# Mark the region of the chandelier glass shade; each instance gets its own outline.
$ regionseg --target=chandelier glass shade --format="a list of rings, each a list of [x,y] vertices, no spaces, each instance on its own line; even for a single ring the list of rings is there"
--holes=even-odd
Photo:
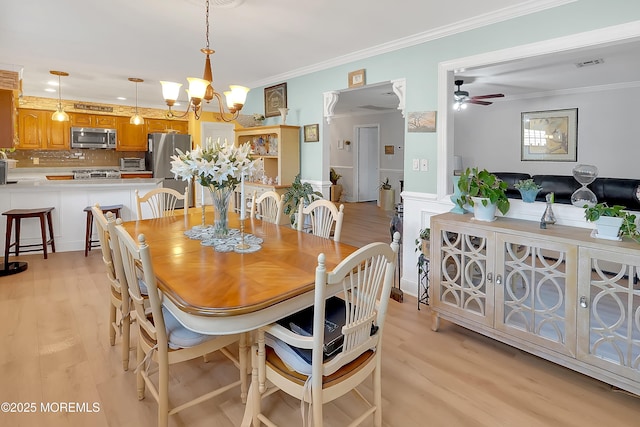
[[[52,120],[62,122],[69,121],[69,117],[67,113],[63,110],[62,106],[61,95],[61,76],[68,76],[69,74],[65,72],[61,71],[57,71],[51,70],[50,74],[58,76],[58,101],[56,111],[52,115]]]
[[[209,48],[209,0],[206,0],[206,47],[200,51],[206,55],[203,78],[188,77],[187,80],[190,86],[186,89],[189,99],[188,106],[185,112],[181,114],[176,114],[172,109],[178,98],[182,84],[168,81],[161,81],[163,97],[170,110],[166,114],[168,118],[183,118],[192,110],[197,121],[201,116],[203,99],[208,103],[215,98],[217,101],[219,114],[223,121],[228,122],[235,120],[245,103],[247,94],[249,89],[243,86],[231,85],[229,91],[224,92],[228,113],[225,110],[221,94],[215,91],[213,87],[213,76],[210,57],[215,51]]]
[[[144,124],[144,118],[139,114],[138,109],[138,83],[140,83],[144,81],[144,80],[137,78],[128,78],[128,80],[135,83],[136,85],[136,92],[135,107],[134,114],[130,119],[130,124],[135,125],[140,125]]]

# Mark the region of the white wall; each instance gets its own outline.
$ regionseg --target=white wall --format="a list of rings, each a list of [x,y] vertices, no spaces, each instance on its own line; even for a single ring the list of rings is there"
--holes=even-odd
[[[355,131],[355,125],[380,125],[380,164],[379,181],[383,181],[387,176],[395,191],[397,204],[400,200],[400,185],[399,180],[403,179],[404,137],[405,120],[399,112],[388,113],[337,117],[331,120],[329,143],[330,143],[330,164],[342,177],[339,182],[343,187],[345,201],[355,201],[354,188],[354,173],[355,157],[353,151],[354,142],[356,138]],[[394,155],[384,155],[384,145],[394,145]],[[338,145],[340,140],[353,142],[350,146],[343,143],[343,149],[339,149]]]
[[[640,178],[640,169],[637,165],[640,158],[640,138],[637,131],[638,109],[637,105],[640,98],[640,87],[629,88],[559,95],[511,101],[499,100],[490,106],[470,105],[466,110],[454,113],[454,153],[463,157],[463,168],[476,166],[498,172],[521,172],[535,174],[571,175],[575,164],[593,164],[599,168],[599,177]],[[521,112],[562,109],[578,107],[577,162],[520,161]]]

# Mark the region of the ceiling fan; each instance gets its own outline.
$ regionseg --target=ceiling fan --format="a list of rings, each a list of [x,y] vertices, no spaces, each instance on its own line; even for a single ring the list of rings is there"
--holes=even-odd
[[[476,96],[470,96],[468,91],[461,90],[461,87],[464,82],[463,80],[455,80],[454,84],[458,87],[456,91],[454,91],[454,110],[459,111],[466,108],[467,104],[474,104],[487,106],[493,103],[488,101],[483,101],[483,99],[504,97],[504,94],[491,94]]]

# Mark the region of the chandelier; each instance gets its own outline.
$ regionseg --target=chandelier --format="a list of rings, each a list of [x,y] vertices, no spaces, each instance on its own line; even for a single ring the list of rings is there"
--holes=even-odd
[[[173,112],[172,107],[175,103],[178,97],[180,88],[183,84],[166,81],[161,81],[163,97],[170,110],[166,114],[168,118],[183,118],[192,110],[196,120],[199,120],[202,110],[202,100],[208,103],[215,98],[218,104],[218,110],[223,121],[228,122],[236,120],[245,102],[249,89],[245,87],[236,85],[231,85],[230,90],[224,92],[226,103],[230,116],[225,112],[222,99],[222,95],[215,91],[212,85],[213,81],[213,77],[210,57],[215,51],[210,49],[209,38],[209,0],[206,0],[206,47],[201,50],[206,56],[203,78],[188,77],[189,87],[187,91],[189,98],[189,104],[186,111],[183,114],[177,115]]]

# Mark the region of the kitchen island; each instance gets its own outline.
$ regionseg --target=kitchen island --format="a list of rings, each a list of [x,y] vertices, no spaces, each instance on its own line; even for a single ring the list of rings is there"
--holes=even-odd
[[[55,207],[52,214],[56,251],[60,252],[84,250],[86,214],[82,209],[93,204],[108,205],[123,204],[121,215],[124,221],[136,219],[136,208],[135,189],[139,190],[141,194],[162,186],[162,178],[107,179],[59,180],[12,178],[10,174],[8,182],[16,181],[18,182],[0,186],[0,213],[12,209],[25,209],[47,207]],[[32,219],[22,220],[21,233],[21,244],[36,244],[41,242],[39,221]],[[6,232],[6,216],[0,219],[0,235],[4,236]],[[0,244],[0,253],[4,253],[4,237]]]

